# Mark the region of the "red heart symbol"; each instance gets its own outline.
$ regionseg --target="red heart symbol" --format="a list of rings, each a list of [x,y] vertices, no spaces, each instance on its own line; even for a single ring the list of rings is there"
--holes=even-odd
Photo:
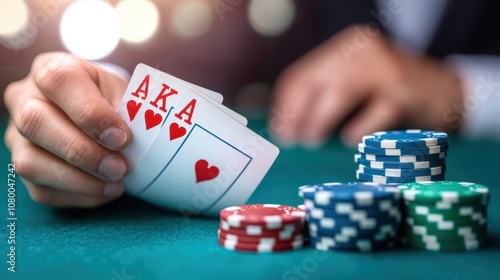
[[[127,109],[130,120],[131,122],[134,119],[137,113],[141,107],[142,105],[142,103],[138,103],[133,100],[131,100],[127,102]]]
[[[170,133],[170,140],[173,140],[183,136],[186,134],[186,130],[185,128],[180,126],[176,123],[175,122],[171,124],[169,128],[170,130],[169,135]]]
[[[147,130],[156,126],[162,122],[162,116],[159,114],[154,113],[154,111],[149,109],[145,112],[145,116],[146,130]]]
[[[210,166],[209,165],[207,161],[203,159],[201,159],[196,162],[195,167],[196,179],[196,183],[198,183],[204,181],[213,179],[217,177],[219,173],[219,169],[215,166],[208,167]]]

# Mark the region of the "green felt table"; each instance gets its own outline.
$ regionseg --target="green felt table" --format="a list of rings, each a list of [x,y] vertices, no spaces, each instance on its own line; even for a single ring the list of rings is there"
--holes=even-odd
[[[7,219],[7,167],[11,157],[2,143],[1,148],[0,181],[3,185],[0,200],[1,218],[4,225],[0,231],[0,258],[1,266],[0,279],[108,279],[123,280],[144,279],[420,279],[497,279],[500,272],[500,143],[485,141],[468,141],[456,137],[451,139],[448,161],[447,179],[483,183],[491,188],[488,222],[489,246],[479,251],[460,253],[430,252],[407,248],[371,253],[323,252],[308,248],[289,252],[257,254],[228,251],[220,247],[217,242],[218,220],[196,217],[185,219],[177,214],[160,209],[130,197],[125,197],[101,208],[90,210],[74,210],[54,209],[34,203],[29,197],[25,188],[18,179],[16,186],[16,273],[7,272],[7,255],[9,253]],[[297,194],[297,187],[304,184],[331,181],[355,181],[356,164],[352,161],[355,150],[342,146],[335,138],[319,150],[290,149],[282,151],[272,168],[250,199],[248,203],[272,203],[297,205],[301,202]],[[1,122],[0,130],[5,130],[5,122]],[[252,126],[258,128],[261,122]]]

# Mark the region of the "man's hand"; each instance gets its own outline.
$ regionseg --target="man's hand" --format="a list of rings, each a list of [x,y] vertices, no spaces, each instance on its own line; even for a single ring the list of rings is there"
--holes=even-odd
[[[357,26],[348,28],[321,45],[288,68],[281,76],[277,83],[274,99],[274,108],[280,111],[286,111],[290,117],[284,120],[282,116],[271,115],[269,125],[278,139],[285,143],[301,142],[312,145],[318,145],[345,121],[341,135],[346,144],[355,145],[364,135],[380,130],[385,130],[401,126],[418,128],[450,130],[453,124],[444,120],[443,113],[454,105],[463,104],[463,95],[460,83],[454,73],[439,61],[428,58],[416,56],[396,48],[381,33],[371,37],[365,33],[365,26]]]
[[[40,55],[33,62],[30,74],[23,80],[10,84],[4,95],[4,101],[12,117],[5,134],[5,141],[12,154],[12,160],[16,165],[16,170],[27,187],[32,198],[39,203],[55,206],[94,207],[115,199],[123,193],[123,186],[120,181],[127,171],[127,162],[118,152],[128,144],[131,132],[116,111],[126,87],[126,82],[120,78],[109,73],[97,65],[64,53],[49,53]]]

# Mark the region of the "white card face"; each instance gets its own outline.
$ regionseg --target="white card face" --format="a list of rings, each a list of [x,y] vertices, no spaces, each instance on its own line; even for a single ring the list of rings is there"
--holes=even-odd
[[[219,109],[194,91],[190,91],[181,98],[139,166],[130,173],[124,180],[127,192],[158,205],[186,213],[217,215],[223,207],[244,204],[263,178],[280,152],[276,147]]]
[[[126,93],[129,99],[124,99],[119,111],[123,118],[130,120],[129,126],[132,132],[132,139],[130,143],[122,152],[128,161],[129,167],[133,169],[140,161],[159,132],[169,112],[175,105],[179,98],[194,85],[191,84],[143,64],[139,64],[134,72]],[[207,95],[203,92],[200,94],[206,97],[211,102],[221,107],[233,117],[246,124],[247,119],[220,104],[217,100],[222,100],[222,95],[212,91],[208,91]]]

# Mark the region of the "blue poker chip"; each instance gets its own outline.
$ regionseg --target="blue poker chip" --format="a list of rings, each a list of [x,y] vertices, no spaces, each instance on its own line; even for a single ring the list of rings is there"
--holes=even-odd
[[[384,240],[376,241],[369,239],[360,239],[354,240],[350,242],[339,242],[330,237],[319,236],[315,238],[310,238],[310,245],[315,248],[319,250],[328,251],[332,250],[351,251],[356,251],[367,252],[379,250],[389,249],[395,247],[396,242],[396,238],[388,238]]]
[[[442,174],[446,171],[445,167],[441,166],[425,169],[388,169],[378,169],[367,167],[361,164],[360,164],[358,170],[362,173],[368,175],[375,175],[389,177],[412,177],[427,176],[438,175]]]
[[[423,148],[442,145],[447,142],[447,134],[443,132],[424,130],[410,129],[412,130],[404,130],[384,131],[376,132],[372,134],[364,136],[362,142],[368,147],[391,149]]]
[[[379,200],[375,205],[365,206],[361,206],[351,202],[337,202],[334,207],[325,207],[320,205],[316,205],[314,201],[306,198],[304,200],[303,211],[310,211],[311,217],[315,218],[332,217],[353,219],[359,216],[371,217],[391,215],[395,215],[394,213],[398,211],[400,206],[401,206],[399,202],[392,199]]]
[[[299,196],[304,197],[302,198],[313,200],[315,204],[325,207],[335,207],[336,202],[351,202],[361,206],[374,206],[378,201],[390,199],[398,201],[400,196],[397,186],[393,186],[380,184],[361,182],[351,182],[339,183],[325,183],[313,185],[308,185],[299,187]]]
[[[307,228],[310,236],[319,236],[317,235],[336,237],[347,237],[351,238],[358,237],[370,237],[390,232],[397,232],[399,226],[401,221],[397,218],[387,216],[385,217],[363,218],[355,221],[347,219],[333,218],[328,218],[316,219],[308,216]]]
[[[321,242],[321,239],[326,238],[331,239],[334,243],[338,243],[340,245],[354,245],[359,240],[364,240],[372,242],[381,242],[392,241],[396,238],[398,234],[397,230],[391,229],[388,232],[381,231],[371,236],[362,236],[364,237],[357,236],[353,236],[340,234],[330,235],[321,235],[321,234],[310,236],[309,238],[311,242]]]
[[[327,218],[327,217],[318,219],[307,216],[307,220],[309,228],[310,234],[322,234],[339,233],[349,227],[358,229],[360,231],[378,231],[382,225],[398,225],[402,219],[399,217],[388,216],[366,217],[358,217],[354,220],[355,219],[343,218]]]
[[[407,177],[390,177],[375,175],[370,175],[362,173],[359,169],[356,172],[356,177],[361,181],[378,183],[383,184],[400,184],[413,182],[432,181],[443,181],[445,178],[444,174],[427,176]]]
[[[422,148],[409,148],[403,149],[379,148],[369,147],[362,143],[358,143],[358,151],[361,153],[390,156],[397,156],[414,155],[418,156],[425,155],[438,154],[442,152],[446,152],[448,150],[449,146],[448,142],[441,145]]]
[[[388,211],[381,211],[359,210],[353,211],[350,213],[344,213],[340,214],[332,210],[325,209],[319,208],[307,208],[306,213],[307,217],[319,219],[328,218],[339,219],[360,220],[367,218],[391,217],[401,220],[401,214],[399,208],[394,208]]]
[[[447,155],[447,150],[446,152],[442,152],[438,154],[422,155],[415,155],[395,156],[377,155],[365,153],[359,153],[361,159],[369,160],[371,161],[386,162],[405,163],[409,163],[421,161],[434,161],[438,160],[445,159]]]
[[[446,164],[446,160],[442,159],[434,161],[428,161],[406,162],[390,162],[372,161],[361,158],[361,155],[355,153],[355,162],[364,166],[377,169],[426,169],[440,166],[445,168]]]

